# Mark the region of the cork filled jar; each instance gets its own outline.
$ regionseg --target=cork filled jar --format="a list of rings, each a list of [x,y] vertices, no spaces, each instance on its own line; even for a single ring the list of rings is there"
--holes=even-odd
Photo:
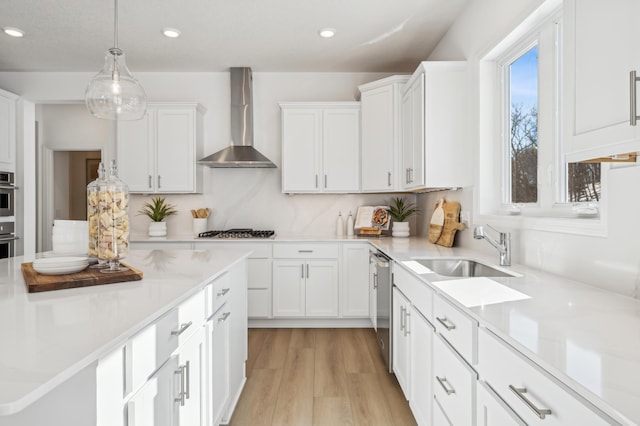
[[[127,185],[118,178],[116,161],[112,160],[110,167],[108,177],[98,184],[98,210],[99,214],[98,227],[98,259],[107,263],[108,268],[102,269],[101,272],[110,273],[122,271],[128,269],[120,265],[119,261],[127,256],[129,245],[129,220],[128,211],[129,197]]]
[[[88,255],[94,258],[98,258],[98,240],[99,218],[99,186],[105,179],[105,167],[103,162],[100,162],[98,169],[98,178],[87,185],[87,210],[88,232]],[[92,265],[92,267],[102,267],[106,266],[106,261],[99,261],[98,265]]]

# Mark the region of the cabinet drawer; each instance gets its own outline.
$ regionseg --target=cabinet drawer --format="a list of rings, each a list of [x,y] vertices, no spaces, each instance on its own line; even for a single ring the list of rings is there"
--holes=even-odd
[[[433,387],[435,400],[440,404],[444,412],[453,425],[472,425],[475,418],[475,387],[477,376],[475,372],[444,340],[440,335],[434,339],[433,354]]]
[[[521,354],[484,328],[479,330],[478,337],[478,367],[480,375],[505,402],[529,425],[603,425],[614,424],[607,421],[580,401],[566,388],[554,378],[527,359]]]
[[[228,239],[198,239],[194,244],[195,248],[201,250],[218,249],[222,249],[230,247],[243,249],[248,251],[251,250],[252,252],[249,257],[249,259],[271,258],[272,244],[266,242],[262,243],[238,241],[237,239],[230,240]]]
[[[434,316],[433,318],[436,329],[470,364],[474,365],[477,361],[477,322],[456,308],[440,296],[436,296],[434,300]]]
[[[229,273],[225,272],[208,285],[205,290],[206,306],[205,312],[207,318],[213,314],[228,300],[231,289],[231,281]]]
[[[434,294],[433,290],[411,273],[396,263],[393,270],[394,283],[411,302],[429,322],[433,322],[433,294]]]
[[[316,258],[331,259],[339,257],[340,250],[340,246],[336,244],[274,244],[273,249],[273,258],[302,258],[307,259]]]
[[[165,362],[177,348],[181,346],[193,333],[201,327],[204,320],[205,305],[204,300],[204,292],[200,291],[177,307],[171,310],[131,338],[127,343],[126,352],[126,393],[132,392],[145,382],[150,375]]]

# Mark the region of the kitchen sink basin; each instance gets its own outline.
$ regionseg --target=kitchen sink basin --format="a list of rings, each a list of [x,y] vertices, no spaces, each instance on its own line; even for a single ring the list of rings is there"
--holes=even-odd
[[[450,277],[514,277],[516,275],[470,259],[462,259],[458,258],[448,259],[434,258],[428,259],[414,258],[412,259],[421,264],[437,274]]]

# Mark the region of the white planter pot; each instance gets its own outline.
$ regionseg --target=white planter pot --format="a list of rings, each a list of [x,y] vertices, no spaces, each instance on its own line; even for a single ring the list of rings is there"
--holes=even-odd
[[[409,224],[408,222],[393,222],[392,231],[392,236],[395,237],[409,237],[410,233]]]
[[[166,222],[151,222],[150,224],[149,222],[148,235],[151,237],[160,237],[165,236],[167,235],[167,231]]]

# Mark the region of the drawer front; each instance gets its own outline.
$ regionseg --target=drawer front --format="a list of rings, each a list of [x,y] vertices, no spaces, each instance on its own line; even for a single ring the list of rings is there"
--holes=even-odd
[[[434,317],[433,319],[436,329],[471,365],[475,365],[477,358],[477,322],[462,312],[445,300],[440,296],[435,296],[434,303]]]
[[[562,385],[511,347],[484,328],[479,330],[478,343],[478,367],[480,375],[505,402],[529,425],[588,425],[592,426],[614,424],[605,420],[576,398]]]
[[[268,242],[248,242],[226,239],[216,240],[218,239],[202,239],[194,242],[194,247],[199,250],[218,249],[229,247],[244,249],[253,251],[249,258],[249,259],[270,258],[272,250],[272,243]]]
[[[436,401],[440,404],[444,412],[453,425],[472,425],[475,418],[475,387],[477,378],[475,373],[456,352],[451,349],[441,336],[437,336],[434,340],[433,355],[433,380],[432,385]]]
[[[315,258],[330,259],[337,259],[340,254],[340,246],[337,244],[319,244],[315,243],[311,244],[294,244],[273,244],[273,258],[290,258],[311,259]]]
[[[214,281],[207,286],[205,291],[206,303],[206,318],[208,318],[212,315],[228,300],[231,289],[231,281],[229,273],[225,272],[214,280]]]
[[[429,322],[433,323],[433,302],[434,294],[433,290],[411,273],[396,263],[395,262],[393,270],[394,283]]]
[[[166,361],[171,355],[178,348],[196,331],[202,326],[204,320],[205,304],[204,292],[200,291],[177,307],[168,312],[131,338],[127,343],[126,352],[126,394],[134,391],[144,383],[152,373]]]
[[[271,276],[272,274],[271,269],[272,261],[269,259],[257,259],[251,258],[247,260],[248,268],[248,289],[271,289]]]

